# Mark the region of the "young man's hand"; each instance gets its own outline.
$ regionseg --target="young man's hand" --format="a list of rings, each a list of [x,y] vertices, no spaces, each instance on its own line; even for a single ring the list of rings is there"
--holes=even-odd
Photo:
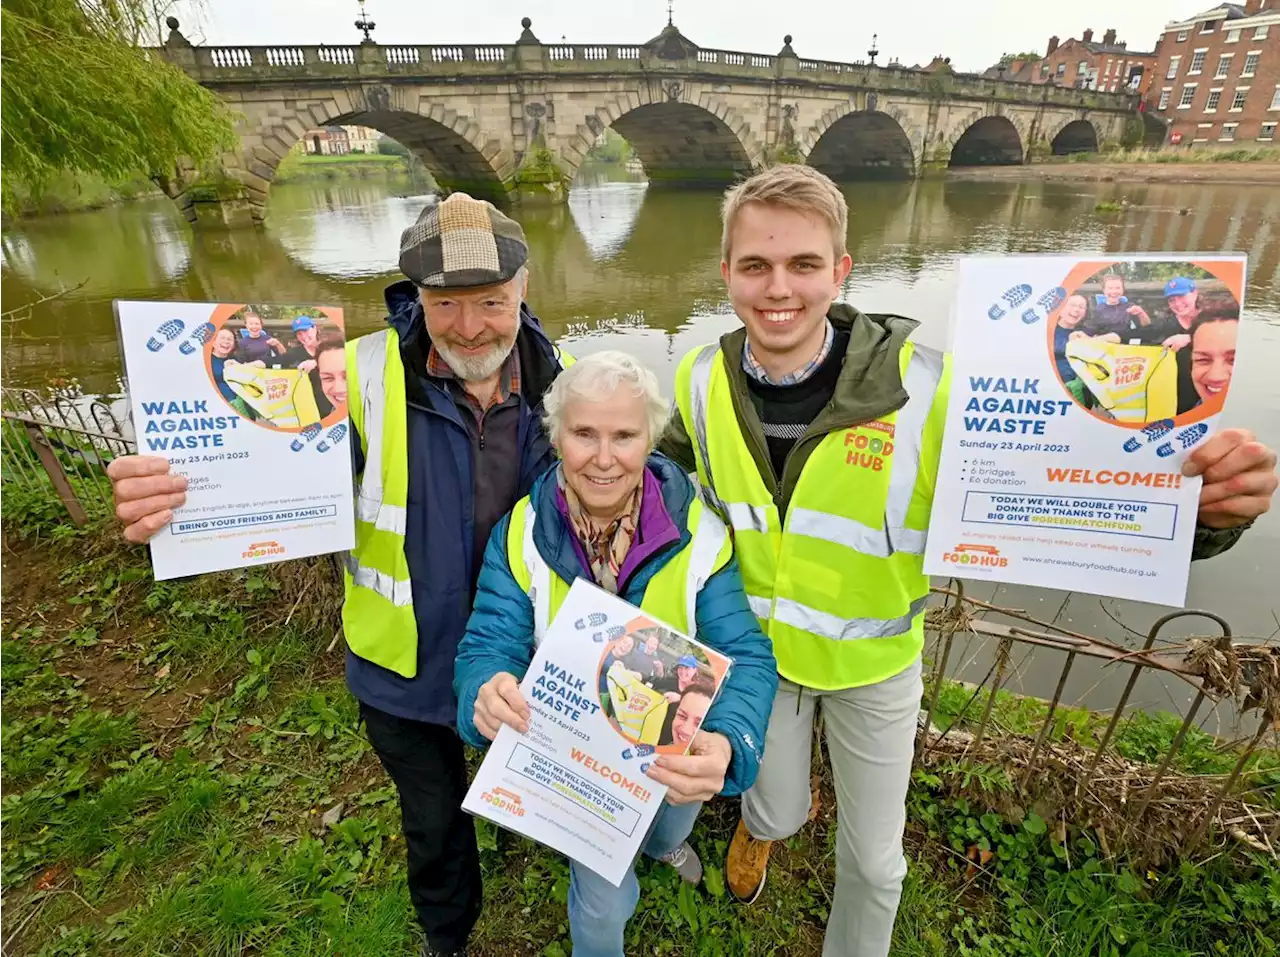
[[[170,463],[162,457],[133,455],[117,457],[108,465],[107,474],[112,484],[117,517],[124,526],[123,535],[127,541],[137,544],[146,543],[172,520],[174,508],[182,506],[186,499],[187,478],[170,474]]]
[[[521,693],[516,678],[509,673],[500,672],[480,687],[474,706],[474,723],[478,731],[490,741],[494,740],[501,725],[506,724],[522,734],[528,731],[530,710]]]
[[[701,731],[693,738],[688,755],[660,755],[646,772],[651,778],[668,787],[666,802],[676,805],[707,801],[724,789],[725,777],[732,755],[732,748],[728,739],[720,733]]]
[[[1197,518],[1200,524],[1216,529],[1228,529],[1246,524],[1269,510],[1278,482],[1276,473],[1277,453],[1256,440],[1253,433],[1245,429],[1226,429],[1214,435],[1192,452],[1182,469],[1184,476],[1204,475]]]

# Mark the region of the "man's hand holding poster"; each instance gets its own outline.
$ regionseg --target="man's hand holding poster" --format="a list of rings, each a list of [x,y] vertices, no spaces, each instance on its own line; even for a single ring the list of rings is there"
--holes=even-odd
[[[622,600],[578,578],[552,623],[519,687],[528,712],[524,733],[502,723],[462,805],[465,809],[558,850],[618,885],[638,852],[668,789],[647,774],[656,754],[686,754],[732,663],[724,656],[676,632]]]
[[[1213,433],[1231,382],[1239,330],[1245,261],[1243,256],[1163,256],[970,258],[961,263],[952,388],[925,563],[930,574],[1004,581],[1179,605],[1184,600],[1201,480],[1182,476],[1181,467],[1193,450]]]

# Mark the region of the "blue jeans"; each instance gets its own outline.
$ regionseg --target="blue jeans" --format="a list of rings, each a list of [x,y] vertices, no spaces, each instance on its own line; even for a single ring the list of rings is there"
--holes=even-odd
[[[626,924],[635,911],[639,898],[639,887],[633,868],[628,872],[620,886],[616,887],[589,869],[576,863],[571,863],[571,872],[568,907],[573,957],[623,957],[623,938]],[[702,803],[675,806],[663,802],[641,852],[656,859],[676,848],[689,837]]]

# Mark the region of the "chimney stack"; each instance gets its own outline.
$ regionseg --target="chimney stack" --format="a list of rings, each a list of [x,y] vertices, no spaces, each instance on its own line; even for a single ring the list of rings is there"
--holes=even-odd
[[[1093,37],[1093,30],[1090,28],[1083,30],[1081,40],[1082,38],[1082,42],[1087,43],[1091,42]]]
[[[1053,54],[1059,46],[1059,37],[1055,35],[1050,37],[1048,41],[1046,56]]]
[[[1116,38],[1116,30],[1113,28],[1108,30],[1104,33],[1103,40],[1103,44],[1110,46],[1115,44]]]

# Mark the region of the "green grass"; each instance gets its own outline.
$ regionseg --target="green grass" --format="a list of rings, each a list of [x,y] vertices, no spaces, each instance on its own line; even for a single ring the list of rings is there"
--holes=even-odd
[[[326,652],[334,633],[337,585],[330,565],[304,562],[158,584],[146,573],[146,552],[117,545],[101,530],[59,539],[41,536],[9,539],[0,674],[3,679],[3,872],[6,955],[49,957],[197,957],[380,957],[415,954],[417,938],[407,894],[396,795],[368,745],[341,677],[341,648]],[[1065,840],[1032,808],[997,815],[963,793],[1014,794],[1002,767],[918,770],[909,805],[907,875],[892,956],[1171,957],[1175,954],[1274,957],[1280,950],[1280,869],[1271,861],[1234,854],[1149,871],[1104,855],[1088,825],[1068,827]],[[717,800],[706,808],[692,838],[707,867],[703,886],[690,889],[667,867],[643,860],[638,869],[642,900],[629,928],[628,954],[818,956],[833,891],[834,818],[829,788],[818,820],[775,848],[766,895],[750,909],[730,902],[721,867],[737,817],[737,801]],[[566,957],[568,866],[562,857],[484,823],[479,826],[486,904],[471,950],[479,957]],[[1136,716],[1122,724],[1115,747],[1134,759],[1149,760],[1172,740],[1176,718]],[[1035,734],[1045,705],[1001,692],[994,703],[992,733]],[[949,682],[941,688],[935,723],[975,725],[987,699]],[[1231,757],[1198,731],[1189,736],[1178,765],[1196,773],[1218,772]],[[1081,710],[1063,708],[1052,731],[1055,740],[1096,736],[1102,719]],[[981,871],[969,875],[966,854],[977,846],[995,854]],[[320,825],[323,812],[341,802],[345,810],[335,828]]]
[[[1103,152],[1085,152],[1046,157],[1046,161],[1062,163],[1117,163],[1132,164],[1155,163],[1214,163],[1225,162],[1280,163],[1280,147],[1256,147],[1243,146],[1231,148],[1178,147],[1121,149]]]

